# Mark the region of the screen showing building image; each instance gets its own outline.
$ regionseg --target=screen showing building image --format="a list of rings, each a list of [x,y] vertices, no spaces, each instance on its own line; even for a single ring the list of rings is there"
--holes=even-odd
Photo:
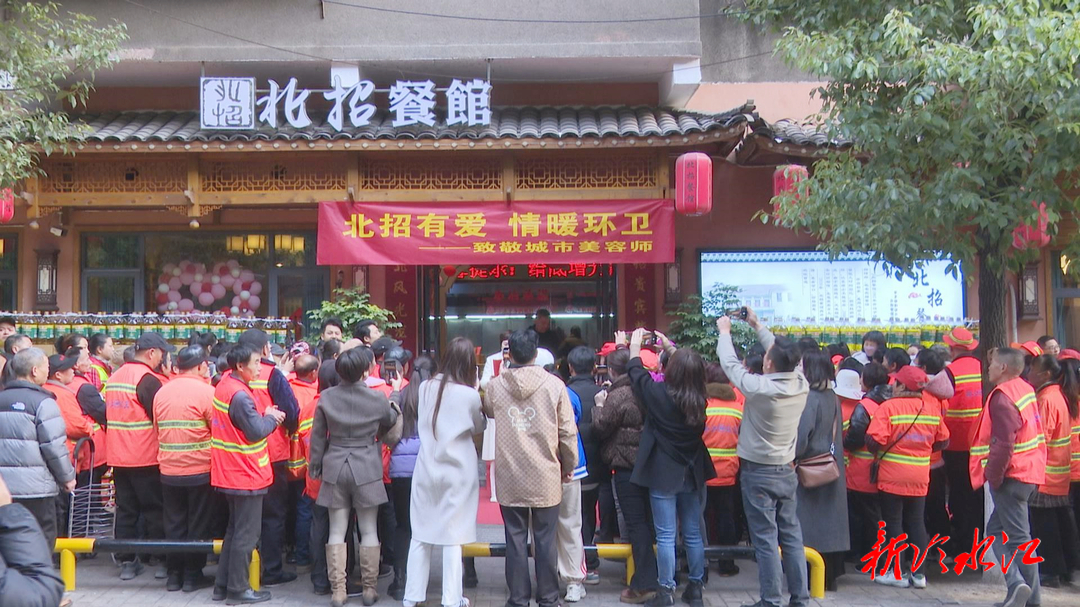
[[[830,262],[827,253],[815,251],[756,251],[752,252],[704,252],[700,254],[700,281],[702,292],[706,293],[716,284],[737,286],[743,304],[752,307],[763,318],[775,323],[795,324],[810,322],[854,323],[862,322],[916,323],[960,321],[964,316],[963,276],[959,271],[955,277],[946,272],[950,262],[943,260],[925,262],[916,277],[906,276],[900,281],[871,260],[868,254],[850,253]]]

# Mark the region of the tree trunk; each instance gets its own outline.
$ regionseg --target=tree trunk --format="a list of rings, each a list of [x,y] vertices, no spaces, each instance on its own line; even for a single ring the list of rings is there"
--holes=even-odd
[[[1007,347],[1010,343],[1007,335],[1006,308],[1006,299],[1008,295],[1007,279],[1003,269],[994,270],[991,266],[1004,267],[1001,263],[992,264],[986,254],[980,252],[978,256],[979,274],[979,324],[980,358],[983,362],[983,373],[984,395],[990,394],[986,373],[988,362],[986,354],[990,349]]]

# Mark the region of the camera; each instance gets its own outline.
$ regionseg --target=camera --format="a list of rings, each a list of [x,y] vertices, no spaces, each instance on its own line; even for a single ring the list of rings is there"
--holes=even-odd
[[[643,334],[642,346],[651,346],[656,345],[657,341],[655,334],[650,331]],[[632,332],[633,331],[626,331],[626,344],[629,344]]]
[[[725,315],[733,319],[736,319],[746,321],[748,317],[748,309],[745,305],[741,307],[728,310],[725,311]]]
[[[401,374],[400,362],[393,360],[384,360],[383,367],[382,366],[383,379],[388,382],[398,378]]]

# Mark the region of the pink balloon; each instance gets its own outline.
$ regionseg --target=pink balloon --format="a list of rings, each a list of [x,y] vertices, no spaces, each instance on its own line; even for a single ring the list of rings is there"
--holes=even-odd
[[[261,305],[261,301],[259,297],[252,295],[247,301],[251,308],[255,310],[259,309]]]
[[[239,295],[243,290],[243,284],[239,281],[233,282],[232,290],[234,294]]]
[[[173,270],[176,266],[174,265],[176,264],[168,263],[163,266],[162,271],[165,274],[171,275]]]
[[[167,295],[170,302],[179,302],[182,298],[178,291],[172,290]]]
[[[224,285],[219,283],[217,284],[213,284],[211,288],[211,292],[215,300],[221,299],[225,297],[226,293],[226,289]]]
[[[257,281],[253,281],[249,290],[252,295],[258,295],[262,292],[263,288],[262,283]]]
[[[225,288],[232,288],[236,281],[234,277],[231,274],[227,274],[221,277],[220,282]]]
[[[190,290],[193,296],[198,296],[203,290],[203,285],[201,281],[193,281],[190,285]]]
[[[192,264],[189,260],[182,260],[178,265],[182,272],[182,273],[186,273],[189,269]]]
[[[243,270],[240,275],[241,281],[248,283],[252,282],[254,279],[254,273],[250,270]]]
[[[174,277],[169,280],[168,284],[171,290],[175,291],[179,290],[183,283],[179,277]]]
[[[238,306],[242,303],[238,295],[232,298],[232,305],[234,306]]]
[[[165,302],[158,305],[158,311],[161,312],[165,312],[168,308],[169,303]]]
[[[226,265],[231,269],[237,269],[240,267],[240,263],[235,259],[231,259],[226,262]]]
[[[180,278],[183,285],[191,285],[194,279],[194,275],[188,272],[184,272]]]
[[[189,312],[194,310],[194,304],[191,299],[183,298],[178,303],[178,307],[179,311],[185,312]]]
[[[198,295],[198,299],[201,306],[206,307],[212,306],[215,300],[213,294],[208,292],[204,292]]]

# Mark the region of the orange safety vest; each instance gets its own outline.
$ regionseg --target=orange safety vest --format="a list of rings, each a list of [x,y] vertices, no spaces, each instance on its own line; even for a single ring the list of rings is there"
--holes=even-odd
[[[870,471],[873,455],[864,447],[854,450],[845,450],[845,473],[846,485],[849,490],[865,493],[877,493],[877,485],[870,482]],[[844,416],[843,429],[845,438],[849,427],[850,418],[854,411],[854,407],[849,411],[845,405],[849,402],[863,405],[872,421],[875,413],[881,405],[871,398],[864,398],[860,401],[854,401],[842,400],[842,412]]]
[[[945,422],[950,432],[950,443],[946,450],[953,451],[969,451],[974,433],[974,428],[983,409],[982,384],[982,365],[978,358],[966,354],[952,361],[946,369],[955,384],[955,395],[949,399],[945,415]]]
[[[302,437],[305,433],[309,436],[313,424],[314,408],[314,402],[318,393],[317,384],[305,382],[294,377],[288,381],[291,384],[299,405],[299,417],[298,430],[290,436],[289,455],[287,466],[287,477],[289,481],[303,480],[307,474],[307,461],[301,443]]]
[[[83,413],[74,393],[65,385],[49,380],[45,387],[55,398],[65,423],[68,449],[71,460],[79,472],[89,470],[89,447],[80,451],[78,463],[74,458],[74,452],[77,441],[80,439],[93,436],[92,424]]]
[[[235,394],[245,392],[254,400],[257,410],[262,409],[256,396],[249,386],[230,374],[226,374],[215,389],[211,427],[212,440],[210,456],[211,464],[211,485],[217,488],[250,491],[260,490],[270,486],[273,481],[273,472],[268,451],[268,439],[264,438],[253,443],[249,442],[242,432],[234,426],[229,416],[229,409]]]
[[[1071,421],[1071,469],[1070,480],[1074,482],[1080,482],[1080,417],[1069,420]]]
[[[391,480],[389,476],[389,469],[391,457],[391,449],[384,444],[382,452],[383,476],[383,484],[390,484]],[[389,399],[393,391],[392,385],[380,379],[380,383],[370,387],[374,390],[383,394]],[[408,379],[403,378],[401,388],[402,391],[409,383]]]
[[[941,420],[940,400],[936,398],[914,397],[900,397],[886,400],[875,413],[866,434],[882,447],[882,452],[891,445],[887,453],[880,455],[877,486],[879,490],[893,495],[917,497],[926,496],[930,478],[930,459],[934,444],[949,439],[949,430]]]
[[[84,413],[84,417],[88,420],[92,427],[91,439],[94,447],[93,463],[95,468],[96,467],[105,465],[107,460],[106,429],[101,426],[88,415]],[[87,384],[94,385],[87,376],[75,375],[74,380],[66,387],[77,397],[79,391],[83,385]],[[88,452],[86,458],[88,468],[90,456]],[[96,389],[100,390],[96,385]],[[80,460],[84,459],[80,456]]]
[[[136,389],[139,383],[148,373],[160,380],[164,386],[168,378],[153,371],[146,364],[139,362],[131,362],[120,367],[109,379],[105,386],[104,395],[108,427],[107,439],[108,465],[116,467],[139,467],[156,466],[158,462],[158,438],[152,422],[147,416],[145,409],[138,399]]]
[[[310,475],[306,475],[304,494],[314,500],[318,498],[319,493],[321,486],[321,479],[312,478]],[[309,424],[304,432],[301,433],[300,440],[300,447],[306,463],[310,464],[310,447],[311,431],[314,424]],[[318,404],[319,396],[318,393],[310,404],[311,415],[313,420],[314,412]],[[304,414],[302,409],[301,415]]]
[[[1013,452],[1004,476],[1026,483],[1041,485],[1045,482],[1046,452],[1046,444],[1039,415],[1036,395],[1032,387],[1022,378],[1014,378],[995,387],[988,398],[987,403],[998,390],[1008,397],[1021,413],[1022,424],[1015,437]],[[983,487],[985,480],[985,467],[989,453],[992,425],[988,405],[979,416],[970,452],[969,463],[969,472],[973,488]]]
[[[923,393],[923,398],[935,401],[938,410],[944,412],[948,410],[949,400],[941,399],[925,391]],[[936,468],[943,458],[943,451],[932,451],[930,460],[931,468],[932,469]],[[950,434],[950,444],[951,442],[951,432]]]
[[[250,387],[261,408],[260,414],[273,404],[268,388],[270,378],[276,367],[264,360],[260,362],[260,372],[258,378],[250,383]],[[268,445],[271,463],[286,462],[289,458],[289,439],[283,426],[279,426],[268,438]]]
[[[154,405],[154,422],[159,442],[158,461],[162,475],[175,476],[188,476],[210,473],[211,431],[210,427],[213,408],[214,388],[200,378],[181,374],[164,386],[156,395]]]
[[[1070,490],[1071,428],[1067,403],[1059,385],[1051,384],[1039,390],[1037,394],[1038,411],[1043,427],[1046,445],[1046,468],[1044,484],[1039,486],[1038,491],[1044,495],[1067,496]]]
[[[743,415],[745,397],[736,390],[734,402],[712,397],[707,399],[705,429],[702,437],[716,471],[717,477],[706,482],[707,486],[734,486],[739,467],[739,459],[736,454],[739,431]]]

